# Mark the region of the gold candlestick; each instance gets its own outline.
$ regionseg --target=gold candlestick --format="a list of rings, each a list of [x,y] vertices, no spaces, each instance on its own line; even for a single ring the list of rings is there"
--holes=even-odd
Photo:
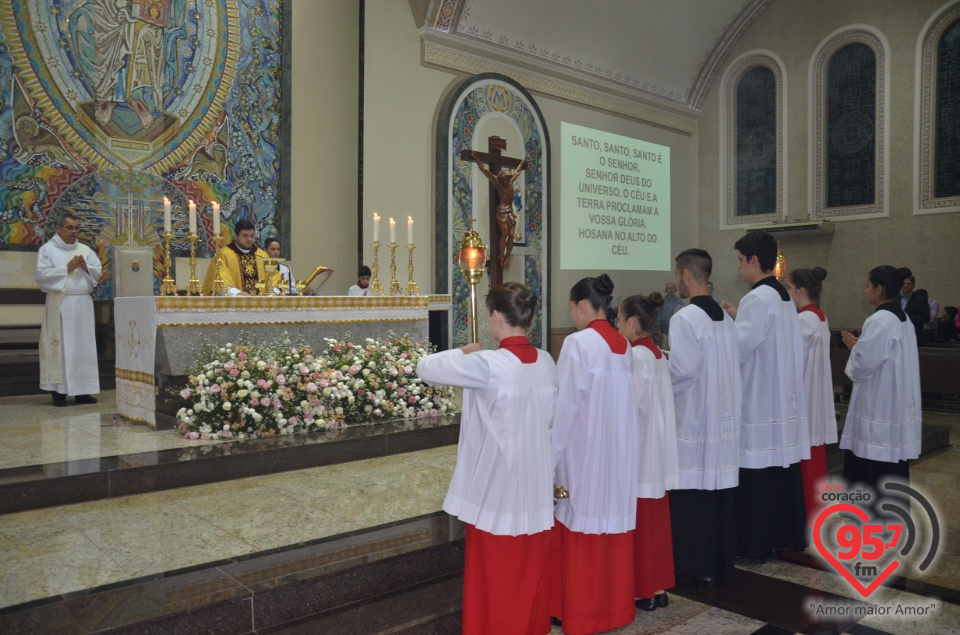
[[[225,282],[221,276],[222,257],[220,251],[222,247],[222,236],[215,236],[215,243],[216,252],[215,257],[215,278],[212,284],[211,293],[215,296],[221,296],[225,295],[227,290]]]
[[[378,277],[379,271],[378,253],[380,244],[378,240],[373,240],[373,254],[372,277],[372,281],[370,291],[370,296],[379,296],[383,295],[383,290]]]
[[[413,243],[408,243],[408,281],[406,289],[407,295],[419,295],[419,289],[417,284],[414,280],[414,261],[413,257],[415,246]]]
[[[187,294],[192,296],[194,295],[199,296],[201,292],[201,287],[199,279],[196,276],[196,242],[198,238],[195,233],[191,233],[187,236],[190,243],[190,277],[188,281]]]
[[[399,295],[403,292],[396,277],[396,250],[397,246],[396,242],[391,242],[389,246],[391,251],[390,272],[391,270],[391,281],[389,291],[389,295]]]
[[[177,284],[171,274],[172,268],[171,246],[172,232],[164,232],[165,250],[165,276],[162,281],[160,292],[162,296],[177,295]]]

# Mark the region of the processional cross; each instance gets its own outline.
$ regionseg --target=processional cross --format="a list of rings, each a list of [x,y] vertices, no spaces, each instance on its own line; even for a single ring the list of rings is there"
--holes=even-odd
[[[506,149],[506,140],[497,136],[490,136],[488,140],[488,151],[484,153],[471,150],[462,150],[459,159],[475,162],[490,182],[489,190],[490,228],[490,273],[491,277],[490,288],[495,288],[503,283],[503,270],[509,267],[509,260],[513,245],[517,219],[513,206],[515,190],[514,183],[524,169],[532,167],[526,160],[504,156],[500,153]]]

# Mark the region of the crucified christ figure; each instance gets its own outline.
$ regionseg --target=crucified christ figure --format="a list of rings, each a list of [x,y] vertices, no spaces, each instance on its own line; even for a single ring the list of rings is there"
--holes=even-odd
[[[521,160],[515,169],[501,168],[498,174],[492,173],[478,157],[478,153],[474,151],[470,154],[482,172],[494,186],[498,193],[498,201],[496,217],[500,232],[499,252],[501,268],[505,270],[509,267],[509,260],[512,250],[517,221],[513,206],[515,191],[514,184],[525,166],[526,160]]]

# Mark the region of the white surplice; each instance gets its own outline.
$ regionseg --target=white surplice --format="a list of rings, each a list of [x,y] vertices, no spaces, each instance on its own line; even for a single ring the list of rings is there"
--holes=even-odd
[[[827,318],[821,319],[815,311],[805,309],[800,311],[799,316],[803,346],[803,379],[810,433],[810,447],[836,443],[838,438],[830,355],[830,333]]]
[[[851,352],[845,371],[846,375],[854,382],[840,448],[851,450],[858,457],[877,461],[894,462],[918,458],[921,444],[921,402],[918,354],[915,330],[909,319],[902,320],[891,310],[879,309],[864,322],[862,334]]]
[[[713,299],[707,296],[696,296],[673,316],[670,323],[671,345],[669,365],[673,386],[677,430],[680,489],[718,490],[736,487],[739,479],[741,403],[742,397],[739,352],[734,322]],[[708,310],[718,319],[713,319]]]
[[[41,389],[71,396],[97,394],[100,390],[96,348],[94,307],[91,295],[102,274],[102,265],[95,252],[81,243],[67,244],[57,234],[39,249],[35,279],[47,296],[44,323],[41,330],[40,352],[41,368]],[[85,256],[87,271],[80,267],[71,273],[67,272],[67,263],[77,254]],[[60,334],[56,333],[58,320]]]
[[[777,466],[786,467],[810,457],[809,427],[803,388],[803,347],[796,307],[788,295],[785,300],[778,290],[784,288],[772,278],[762,280],[740,301],[735,322],[740,349],[743,389],[743,414],[740,439],[741,443],[741,468],[760,469]]]
[[[555,482],[569,491],[569,498],[559,500],[556,506],[556,518],[571,531],[587,534],[620,534],[635,529],[639,458],[637,450],[639,443],[638,408],[633,389],[634,357],[628,350],[623,354],[613,353],[603,336],[590,327],[565,337],[557,365],[560,389],[556,419],[552,434],[553,456],[557,466]]]
[[[450,486],[442,509],[463,521],[491,534],[516,536],[541,532],[553,527],[553,467],[550,448],[550,431],[556,410],[557,388],[556,367],[550,355],[539,349],[536,363],[524,364],[510,351],[503,349],[464,354],[458,348],[423,357],[418,363],[417,373],[425,382],[464,388],[458,455]]]
[[[632,349],[635,365],[634,378],[635,394],[638,405],[640,431],[639,435],[640,459],[638,485],[640,498],[658,499],[663,497],[666,490],[677,489],[679,485],[679,473],[674,398],[668,360],[664,357],[658,359],[650,349],[642,345],[634,345]]]

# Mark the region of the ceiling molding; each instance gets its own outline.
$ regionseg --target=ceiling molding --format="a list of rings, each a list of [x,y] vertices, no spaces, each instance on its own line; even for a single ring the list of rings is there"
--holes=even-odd
[[[496,72],[512,78],[528,90],[625,116],[687,134],[695,132],[697,123],[696,116],[681,111],[686,109],[587,74],[545,64],[526,56],[518,56],[515,52],[438,31],[432,28],[422,28],[419,32],[422,44],[422,62],[427,65],[469,74]]]

